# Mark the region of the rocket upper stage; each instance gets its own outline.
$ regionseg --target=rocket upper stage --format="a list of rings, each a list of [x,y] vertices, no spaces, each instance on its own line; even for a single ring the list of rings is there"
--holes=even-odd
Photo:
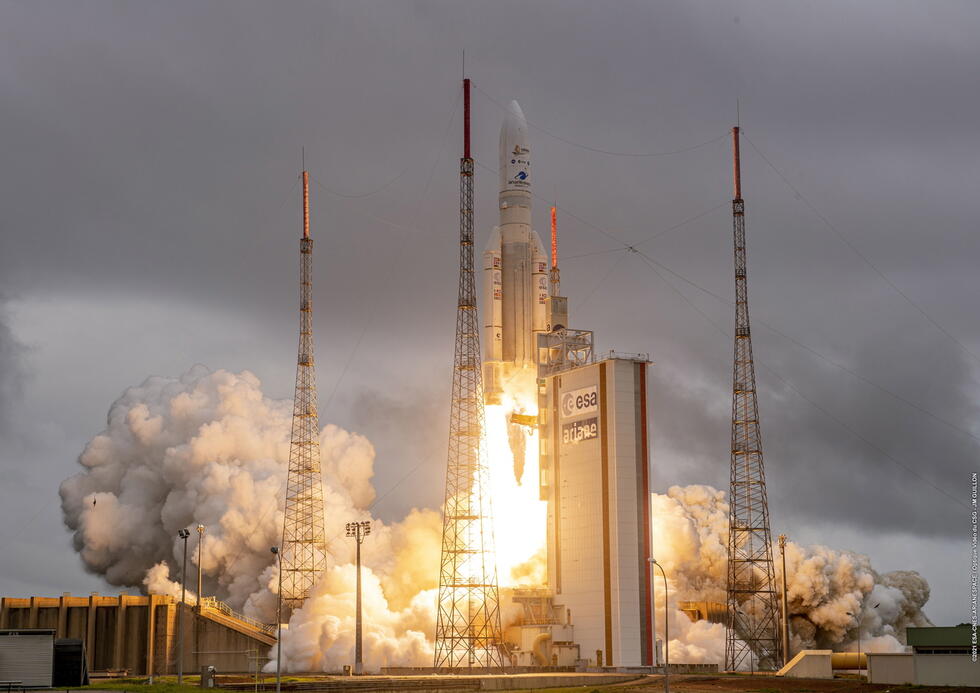
[[[528,144],[526,119],[517,101],[512,101],[500,131],[499,158],[499,189],[502,198],[506,192],[519,191],[530,194],[530,150]]]
[[[536,367],[536,333],[548,332],[547,317],[547,259],[540,238],[531,225],[531,198],[530,149],[527,136],[527,123],[519,105],[514,100],[510,105],[500,132],[499,201],[499,225],[494,228],[484,254],[484,337],[485,353],[484,380],[488,401],[494,401],[501,391],[508,369]]]

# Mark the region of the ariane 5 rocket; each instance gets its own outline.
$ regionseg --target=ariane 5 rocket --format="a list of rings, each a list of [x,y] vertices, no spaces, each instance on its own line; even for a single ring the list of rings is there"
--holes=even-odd
[[[506,380],[520,372],[534,374],[537,364],[537,334],[551,331],[549,320],[548,260],[539,236],[532,228],[531,211],[531,172],[527,122],[518,103],[512,100],[500,132],[499,153],[499,225],[493,229],[484,254],[484,387],[488,404],[498,402]]]

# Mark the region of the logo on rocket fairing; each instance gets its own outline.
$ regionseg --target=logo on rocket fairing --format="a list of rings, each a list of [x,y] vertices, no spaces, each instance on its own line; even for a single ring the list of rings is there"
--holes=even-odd
[[[526,171],[521,171],[515,175],[516,178],[522,181],[526,179],[528,175]]]

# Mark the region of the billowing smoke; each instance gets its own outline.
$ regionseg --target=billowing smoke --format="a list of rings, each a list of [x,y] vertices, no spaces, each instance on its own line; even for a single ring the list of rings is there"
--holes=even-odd
[[[862,651],[901,651],[906,626],[932,625],[921,610],[929,597],[929,585],[916,571],[899,571],[880,574],[873,569],[867,556],[820,546],[803,546],[787,541],[786,550],[788,607],[792,650],[809,649],[854,650],[860,632]],[[652,494],[653,536],[653,555],[663,565],[669,582],[671,614],[671,657],[674,661],[699,662],[724,662],[725,627],[703,621],[692,623],[677,607],[678,601],[726,601],[728,520],[729,507],[724,493],[708,486],[671,487],[666,494]],[[663,589],[657,592],[658,609],[663,610]],[[781,567],[776,551],[777,584],[781,577]]]
[[[105,578],[111,584],[178,596],[183,547],[176,531],[188,527],[188,601],[195,601],[198,547],[197,524],[205,525],[202,556],[203,592],[268,623],[275,620],[277,573],[269,547],[279,544],[292,412],[291,402],[266,399],[254,374],[214,371],[198,366],[178,378],[152,377],[125,392],[110,408],[106,429],[90,441],[78,460],[84,471],[62,482],[60,491],[65,522],[74,533],[74,544],[86,569]],[[353,658],[353,543],[344,537],[345,522],[370,519],[374,450],[367,438],[327,424],[320,436],[329,558],[328,569],[305,608],[294,614],[283,647],[288,669],[297,670],[335,669]],[[442,526],[438,512],[414,509],[403,521],[389,526],[375,520],[372,534],[363,545],[366,666],[430,663],[435,599],[426,592],[436,587]]]
[[[205,526],[202,556],[203,591],[264,622],[275,622],[277,572],[269,547],[279,543],[292,411],[291,402],[265,398],[258,379],[250,373],[213,372],[199,365],[178,378],[153,377],[125,391],[110,409],[106,429],[89,442],[79,459],[83,471],[61,483],[62,509],[84,567],[115,585],[179,596],[183,546],[176,531],[188,527],[188,601],[195,601],[199,524]],[[907,625],[929,624],[921,610],[930,595],[927,583],[914,572],[876,573],[865,556],[819,546],[803,547],[790,543],[786,549],[794,647],[852,649],[860,628],[863,649],[897,649]],[[354,658],[354,543],[343,536],[346,522],[372,519],[374,448],[364,437],[327,424],[320,435],[329,555],[327,568],[304,607],[293,613],[282,643],[286,671],[334,671]],[[442,522],[437,511],[413,509],[402,521],[388,525],[376,520],[363,548],[364,661],[368,671],[382,667],[431,664]],[[725,602],[728,507],[723,493],[706,486],[688,486],[652,495],[654,554],[666,570],[670,584],[672,661],[721,662],[724,658],[724,627],[704,621],[693,623],[676,607],[679,600]],[[504,541],[502,586],[545,582],[543,541]],[[516,484],[512,464],[502,464],[493,489],[515,503],[536,488]],[[506,413],[500,414],[495,438],[510,460]],[[665,597],[658,587],[659,614]],[[509,537],[504,523],[497,539]]]

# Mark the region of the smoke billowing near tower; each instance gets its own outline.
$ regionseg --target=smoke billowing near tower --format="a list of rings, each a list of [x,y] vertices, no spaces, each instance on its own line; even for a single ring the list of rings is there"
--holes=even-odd
[[[312,320],[312,259],[313,241],[310,235],[309,206],[309,173],[304,170],[302,174],[303,194],[303,233],[300,243],[301,270],[300,279],[300,332],[297,365],[282,543],[282,598],[288,611],[300,608],[325,567],[326,557],[323,497],[320,460],[319,431]]]

